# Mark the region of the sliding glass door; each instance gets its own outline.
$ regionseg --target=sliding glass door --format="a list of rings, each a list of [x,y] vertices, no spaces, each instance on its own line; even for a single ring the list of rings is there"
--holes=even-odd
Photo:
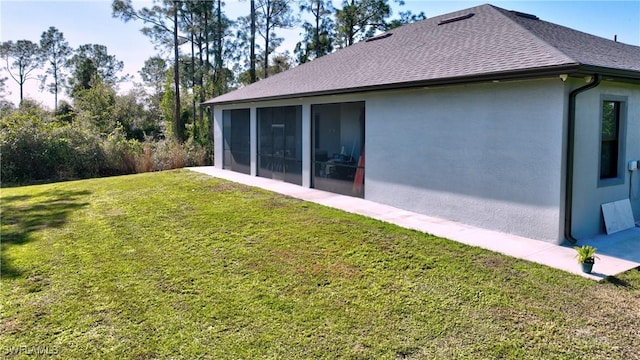
[[[344,103],[313,105],[311,109],[312,123],[313,155],[313,187],[319,189],[351,196],[364,197],[364,171],[365,149],[364,145],[365,133],[365,102],[355,102],[353,103]]]
[[[240,109],[236,110],[223,110],[223,138],[224,142],[223,149],[223,168],[247,174],[250,174],[251,155],[250,150],[250,113],[249,109]]]
[[[261,108],[257,109],[258,125],[258,176],[280,180],[295,184],[302,185],[302,129],[301,106]]]

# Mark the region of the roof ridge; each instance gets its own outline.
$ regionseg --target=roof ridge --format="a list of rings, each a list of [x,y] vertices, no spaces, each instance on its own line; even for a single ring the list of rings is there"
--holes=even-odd
[[[529,35],[533,37],[537,41],[544,44],[546,46],[561,54],[566,58],[572,61],[572,63],[577,65],[582,63],[577,60],[560,49],[543,39],[535,33],[529,29],[525,27],[506,13],[512,13],[512,11],[490,4],[485,4],[499,13],[502,16],[506,18],[520,28]],[[540,19],[536,20],[537,21],[546,21]],[[513,16],[519,16],[514,14]]]
[[[206,104],[226,104],[259,100],[268,100],[351,93],[384,89],[395,89],[433,84],[444,84],[507,78],[523,78],[572,74],[598,69],[640,80],[640,47],[618,43],[561,25],[538,19],[532,15],[520,14],[489,4],[484,4],[433,17],[396,28],[379,35],[378,41],[362,41],[322,57],[209,100]],[[440,21],[462,16],[474,12],[472,17],[439,25]]]

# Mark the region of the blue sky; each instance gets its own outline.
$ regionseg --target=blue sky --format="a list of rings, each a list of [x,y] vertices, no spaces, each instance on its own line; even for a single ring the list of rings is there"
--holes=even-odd
[[[136,76],[146,59],[157,53],[148,39],[140,33],[141,23],[137,22],[125,23],[111,17],[111,0],[66,0],[62,1],[40,0],[0,0],[0,41],[25,39],[38,42],[42,33],[51,26],[58,27],[73,48],[89,43],[106,45],[109,52],[125,63],[124,72]],[[616,34],[619,42],[640,46],[640,0],[624,1],[527,1],[520,0],[502,1],[458,1],[405,0],[405,7],[394,6],[395,12],[408,9],[416,13],[423,11],[427,17],[431,17],[487,3],[507,9],[533,14],[544,20],[602,37],[612,39]],[[26,83],[25,96],[39,100],[46,106],[53,106],[53,95],[38,91],[38,81],[32,80]],[[248,1],[227,0],[225,10],[231,19],[246,15],[249,7]],[[279,52],[288,49],[292,51],[299,38],[299,30],[279,31],[286,40]],[[18,103],[19,89],[13,80],[9,79],[7,83],[12,94],[8,98],[11,102]],[[134,7],[150,6],[151,1],[134,1]],[[132,84],[124,84],[120,90],[125,91],[131,88]],[[6,71],[1,71],[0,76],[7,76]],[[338,8],[341,1],[333,0]]]

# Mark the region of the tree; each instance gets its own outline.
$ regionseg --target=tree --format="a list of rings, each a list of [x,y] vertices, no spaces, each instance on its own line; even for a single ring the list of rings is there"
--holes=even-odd
[[[20,88],[20,105],[23,101],[23,86],[26,81],[35,78],[30,75],[33,71],[41,66],[40,59],[40,51],[38,45],[28,40],[19,40],[14,43],[10,41],[5,42],[0,45],[0,54],[5,60],[7,71],[13,80],[17,82]],[[9,62],[11,58],[13,61]]]
[[[8,78],[6,77],[2,77],[4,78],[0,78],[0,119],[10,114],[13,110],[13,104],[7,100],[5,98],[6,95],[11,94],[7,91],[5,83]]]
[[[205,52],[206,58],[205,66],[207,67],[205,73],[208,78],[207,84],[204,85],[206,90],[205,97],[207,99],[212,96],[220,95],[229,91],[229,85],[233,78],[231,70],[228,67],[229,62],[233,57],[237,41],[231,37],[232,34],[230,30],[234,23],[226,16],[222,13],[222,7],[224,4],[221,0],[217,0],[215,10],[215,23],[207,23],[214,28],[213,32],[206,32],[205,42],[206,46]],[[211,36],[214,36],[212,41],[215,45],[213,52],[215,59],[213,73],[211,72],[208,54],[210,53],[208,46]]]
[[[258,28],[258,32],[264,40],[264,52],[262,56],[263,70],[263,74],[264,78],[268,77],[269,60],[269,56],[282,41],[282,38],[276,38],[275,29],[282,28],[290,28],[296,23],[297,19],[293,15],[290,5],[292,0],[258,0],[257,7],[260,11],[256,13],[256,24]]]
[[[141,30],[143,34],[151,39],[157,49],[163,51],[167,50],[172,51],[177,45],[178,47],[182,44],[174,41],[173,35],[174,31],[178,24],[174,21],[176,16],[181,9],[183,1],[165,0],[153,0],[153,7],[144,7],[138,10],[134,9],[131,0],[114,0],[112,3],[112,16],[121,19],[126,23],[132,20],[141,20],[144,25]]]
[[[91,86],[91,82],[94,77],[97,77],[97,69],[94,63],[88,59],[84,59],[84,61],[80,61],[80,59],[76,58],[76,64],[67,63],[72,69],[72,73],[71,77],[68,82],[68,92],[71,97],[75,97],[76,93],[82,90],[89,89]]]
[[[4,98],[0,98],[0,121],[7,116],[8,116],[14,112],[15,110],[14,104]]]
[[[303,41],[297,43],[295,51],[298,56],[298,62],[303,63],[325,55],[331,53],[333,49],[333,33],[334,23],[331,17],[334,11],[331,0],[303,0],[300,5],[300,10],[309,12],[313,17],[312,22],[305,21],[302,26],[305,32]]]
[[[179,58],[178,25],[178,20],[179,2],[174,0],[172,9],[173,17],[173,33],[174,55],[175,62],[174,66],[175,88],[175,128],[176,126],[175,135],[178,141],[182,141],[184,134],[184,123],[181,118],[180,90],[179,83]]]
[[[411,11],[399,12],[400,18],[392,20],[389,22],[385,21],[393,14],[390,6],[388,0],[344,0],[342,9],[336,11],[336,31],[337,35],[335,40],[336,46],[341,48],[349,46],[358,41],[371,37],[378,31],[385,31],[413,22],[426,19],[426,17],[422,11],[415,16]],[[404,5],[404,0],[393,0],[400,5]]]
[[[167,75],[167,65],[166,61],[162,58],[158,56],[153,56],[146,60],[145,60],[143,68],[139,72],[139,74],[144,83],[144,85],[148,87],[153,89],[156,93],[160,93],[164,87]]]
[[[146,26],[141,29],[142,33],[147,36],[155,43],[157,48],[165,48],[169,47],[173,49],[174,61],[173,68],[174,72],[173,76],[174,80],[174,103],[173,122],[175,127],[173,134],[178,141],[183,141],[184,125],[181,121],[179,58],[179,47],[183,39],[179,35],[179,28],[178,15],[182,5],[182,1],[172,0],[163,0],[159,2],[154,1],[155,5],[150,8],[145,7],[136,12],[132,5],[131,0],[114,0],[112,4],[112,15],[121,19],[125,22],[132,20],[141,20]]]
[[[176,83],[173,78],[175,73],[171,68],[167,73],[167,77],[160,106],[164,121],[161,125],[164,134],[177,140],[178,137],[175,132],[177,128],[174,122],[175,120],[174,114],[175,110],[175,87],[171,85]],[[188,112],[183,110],[179,115],[178,120],[183,124],[187,124]],[[180,136],[184,136],[186,129],[182,129],[183,132]],[[187,106],[181,106],[181,110],[189,107]],[[183,96],[182,101],[186,100]],[[188,105],[183,103],[182,105]]]
[[[99,78],[101,82],[106,84],[111,87],[116,87],[119,82],[125,79],[118,76],[118,73],[123,70],[124,65],[122,61],[118,61],[115,55],[109,55],[106,46],[94,44],[86,44],[80,46],[68,62],[68,66],[72,69],[72,75],[69,82],[70,93],[73,98],[78,91],[91,88],[95,82],[94,78]]]
[[[405,12],[399,12],[400,17],[399,19],[395,19],[387,24],[387,30],[399,27],[407,24],[427,19],[423,11],[418,14],[414,14],[410,11]]]
[[[56,119],[60,122],[67,123],[72,123],[75,117],[75,112],[71,104],[63,100],[58,104],[55,110],[54,114]]]
[[[252,19],[250,15],[237,18],[235,25],[236,32],[234,36],[235,40],[231,45],[232,52],[231,57],[233,64],[233,70],[237,77],[241,74],[247,78],[239,83],[248,84],[256,82],[258,78],[256,70],[258,60],[256,54],[261,51],[261,47],[255,41],[255,36],[251,35],[252,27]]]
[[[337,31],[336,43],[338,47],[344,47],[349,46],[360,40],[372,36],[376,31],[388,29],[385,21],[391,14],[391,9],[387,0],[344,0],[342,9],[336,11],[336,33]]]
[[[267,70],[267,76],[271,76],[289,69],[293,66],[294,61],[289,53],[287,52],[273,55]],[[238,80],[239,84],[246,85],[251,84],[250,74],[248,70],[247,71],[241,72],[238,76]],[[257,65],[264,69],[264,64],[260,58],[257,62]],[[263,79],[260,75],[257,79],[259,80]]]
[[[5,84],[8,79],[7,77],[3,77],[5,78],[0,78],[0,100],[4,100],[5,95],[8,95],[9,93],[7,89],[6,88],[6,84]]]
[[[52,76],[53,80],[48,84],[46,84],[48,91],[54,95],[54,108],[58,107],[58,94],[63,83],[66,77],[62,71],[69,57],[72,53],[72,49],[64,38],[64,34],[54,27],[50,27],[47,31],[42,33],[40,41],[40,45],[42,61],[47,63],[46,74]],[[43,79],[43,84],[46,80],[46,75]]]
[[[155,56],[146,60],[143,67],[139,72],[140,75],[146,88],[151,89],[151,93],[147,92],[147,96],[146,100],[149,117],[154,120],[156,124],[159,124],[163,114],[161,110],[161,102],[164,95],[164,87],[167,80],[167,73],[169,70],[166,61],[160,57]]]
[[[216,5],[215,39],[215,44],[216,44],[214,52],[215,54],[215,61],[216,69],[222,69],[223,65],[223,46],[226,29],[228,29],[230,23],[227,17],[223,17],[222,8],[223,4],[221,0],[217,0]],[[207,45],[207,50],[206,52],[207,56],[206,63],[209,64],[209,56],[208,58],[209,51],[208,47],[209,41],[209,32],[207,32],[207,37],[205,41]],[[208,26],[208,19],[209,18],[205,17],[205,26]]]
[[[256,45],[255,41],[256,29],[256,13],[255,0],[250,0],[250,67],[249,71],[250,79],[250,83],[256,82],[256,56],[255,51]]]
[[[95,128],[97,132],[102,135],[106,135],[112,131],[117,125],[113,115],[116,99],[116,92],[109,84],[105,82],[98,76],[94,76],[90,81],[89,86],[85,88],[78,88],[74,95],[74,103],[76,112],[79,118]]]
[[[213,17],[213,10],[214,2],[209,0],[203,1],[190,1],[185,3],[181,13],[181,28],[183,32],[189,34],[188,40],[191,46],[191,53],[188,62],[187,72],[190,78],[188,85],[191,90],[192,133],[196,138],[198,135],[196,117],[200,119],[200,128],[203,128],[204,118],[204,114],[202,108],[198,108],[196,103],[206,100],[205,85],[205,73],[209,71],[210,65],[208,58],[208,42],[209,34],[213,32],[214,38],[219,35],[217,32],[221,25],[217,23],[215,27],[210,26],[209,18]],[[207,56],[207,62],[205,65],[205,52]]]
[[[146,137],[158,137],[160,131],[160,127],[154,113],[146,108],[139,94],[134,89],[123,95],[116,95],[112,116],[117,126],[121,126],[127,139],[134,139],[138,141],[144,141]]]
[[[268,75],[274,75],[281,72],[288,70],[292,67],[293,61],[288,51],[284,53],[277,54],[272,57],[271,65],[269,65],[268,70]]]

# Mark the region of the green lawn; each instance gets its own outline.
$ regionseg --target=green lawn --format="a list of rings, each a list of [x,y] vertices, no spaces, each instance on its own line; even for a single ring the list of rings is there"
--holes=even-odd
[[[32,357],[71,359],[108,358],[156,359],[239,358],[247,359],[344,358],[445,358],[640,358],[640,272],[636,269],[608,281],[599,283],[556,270],[354,215],[183,170],[2,189],[2,268],[0,346],[4,356],[11,358]]]

